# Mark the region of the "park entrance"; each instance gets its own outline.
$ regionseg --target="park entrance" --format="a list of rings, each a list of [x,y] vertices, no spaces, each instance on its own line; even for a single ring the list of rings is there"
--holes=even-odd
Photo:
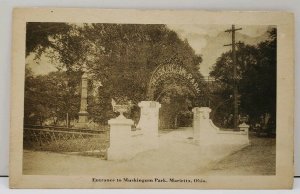
[[[188,68],[183,65],[174,63],[166,63],[158,66],[153,72],[150,79],[148,87],[148,92],[147,96],[150,101],[155,101],[160,103],[161,107],[159,113],[159,129],[175,129],[179,127],[192,127],[193,115],[192,108],[196,106],[203,105],[207,100],[202,97],[206,96],[202,94],[206,91],[201,89],[205,87],[203,83],[203,79],[196,73],[192,73]]]

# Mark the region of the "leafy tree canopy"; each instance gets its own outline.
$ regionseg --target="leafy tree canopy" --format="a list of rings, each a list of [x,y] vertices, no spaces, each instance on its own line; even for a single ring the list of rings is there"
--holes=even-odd
[[[27,53],[34,52],[39,56],[42,52],[46,51],[49,57],[54,61],[58,61],[57,65],[58,69],[66,69],[67,80],[75,74],[82,73],[83,66],[86,66],[90,81],[89,87],[94,88],[98,84],[96,88],[96,95],[89,94],[88,110],[95,120],[100,122],[104,122],[111,118],[112,112],[110,103],[112,98],[117,100],[125,97],[136,104],[141,100],[145,100],[149,81],[152,72],[159,64],[164,63],[175,56],[185,66],[193,73],[196,78],[201,78],[199,71],[200,64],[202,60],[201,56],[196,54],[187,41],[181,40],[175,32],[167,28],[167,25],[153,24],[82,24],[82,25],[54,23],[27,23],[27,33],[28,37],[26,47]],[[34,36],[37,32],[39,36]]]
[[[240,99],[240,112],[243,114],[248,114],[254,120],[260,117],[262,114],[267,113],[271,114],[273,118],[276,118],[276,47],[277,49],[276,29],[273,29],[268,32],[269,36],[268,40],[262,42],[254,46],[242,44],[238,45],[237,54],[237,70],[238,84]],[[217,86],[214,93],[219,100],[219,102],[231,102],[229,103],[224,103],[225,108],[220,107],[218,111],[220,117],[222,117],[227,114],[232,114],[233,100],[227,100],[232,99],[233,83],[233,70],[232,55],[231,51],[223,54],[218,58],[210,74],[212,76],[217,80]]]

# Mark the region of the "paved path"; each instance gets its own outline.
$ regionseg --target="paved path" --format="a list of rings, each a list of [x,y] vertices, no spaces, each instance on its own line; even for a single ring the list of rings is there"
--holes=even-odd
[[[152,150],[140,153],[130,160],[126,161],[107,161],[97,158],[46,152],[38,152],[25,150],[24,155],[23,166],[24,174],[33,174],[72,175],[156,175],[200,175],[212,173],[229,173],[225,171],[215,170],[218,169],[226,169],[235,170],[239,164],[233,163],[236,158],[230,159],[233,156],[229,156],[227,152],[224,151],[226,147],[209,152],[199,149],[199,146],[194,144],[190,138],[193,135],[191,129],[184,129],[170,132],[161,132],[159,140],[160,142],[160,148],[157,150]],[[249,151],[253,156],[254,152],[251,147],[249,148],[245,148],[246,150],[241,153],[246,155]],[[220,161],[223,157],[225,162],[216,163],[215,161]],[[242,171],[240,172],[248,174],[248,172]],[[252,171],[251,173],[256,172],[260,173],[258,171]],[[225,158],[227,155],[229,159]],[[231,150],[233,148],[227,148]]]

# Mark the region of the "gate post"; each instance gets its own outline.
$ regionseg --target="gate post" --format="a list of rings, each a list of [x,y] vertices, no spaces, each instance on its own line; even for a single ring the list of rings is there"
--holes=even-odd
[[[131,132],[131,127],[133,124],[133,120],[119,117],[116,118],[108,120],[108,124],[110,125],[110,147],[108,148],[108,152],[107,154],[108,160],[124,160],[129,159],[134,156],[133,155],[132,151]]]
[[[196,107],[192,109],[193,115],[193,135],[194,141],[198,142],[200,138],[200,108],[198,107]]]
[[[137,128],[141,128],[144,138],[145,144],[153,148],[158,148],[158,132],[159,114],[159,110],[161,106],[162,105],[158,102],[154,101],[142,101],[138,104],[141,109],[141,114],[139,122],[137,126]]]
[[[210,118],[210,114],[211,110],[209,107],[196,107],[192,109],[192,110],[194,114],[193,121],[193,126],[194,140],[197,142],[202,143],[205,141],[210,141],[209,137],[210,138],[215,135],[218,130],[219,132],[219,128],[215,126]]]

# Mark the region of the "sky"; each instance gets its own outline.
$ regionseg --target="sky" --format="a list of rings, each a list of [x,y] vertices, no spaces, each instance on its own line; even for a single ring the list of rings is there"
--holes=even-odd
[[[187,39],[189,43],[196,53],[202,55],[203,61],[200,65],[200,71],[204,76],[208,76],[211,69],[218,57],[220,57],[222,53],[231,50],[230,46],[225,47],[223,45],[231,43],[231,33],[226,32],[224,31],[232,27],[229,25],[188,25],[182,24],[184,25],[167,25],[170,29],[175,31],[179,35],[182,40]],[[241,28],[243,29],[236,32],[236,42],[240,41],[251,45],[255,45],[258,43],[267,39],[267,32],[270,27],[268,26],[236,26],[236,28]]]
[[[31,69],[34,75],[45,75],[51,72],[57,71],[57,68],[53,65],[48,57],[44,54],[41,55],[40,59],[36,60],[34,54],[31,53],[27,58],[26,56],[26,65],[28,65]]]
[[[232,47],[225,47],[222,45],[231,43],[231,34],[224,31],[232,27],[229,25],[205,25],[184,24],[180,25],[167,25],[170,29],[175,31],[179,36],[183,40],[187,39],[192,48],[194,49],[196,54],[202,55],[203,62],[200,65],[200,71],[203,76],[208,76],[211,69],[218,57],[220,57],[223,52],[229,51]],[[236,26],[236,28],[242,28],[242,30],[236,32],[236,42],[241,41],[247,44],[254,45],[258,43],[267,39],[267,32],[270,26],[252,26]],[[26,59],[26,62],[32,70],[34,74],[39,75],[44,75],[48,73],[54,71],[58,71],[55,67],[45,55],[42,55],[40,60],[36,61],[35,62],[34,57],[31,53]]]

